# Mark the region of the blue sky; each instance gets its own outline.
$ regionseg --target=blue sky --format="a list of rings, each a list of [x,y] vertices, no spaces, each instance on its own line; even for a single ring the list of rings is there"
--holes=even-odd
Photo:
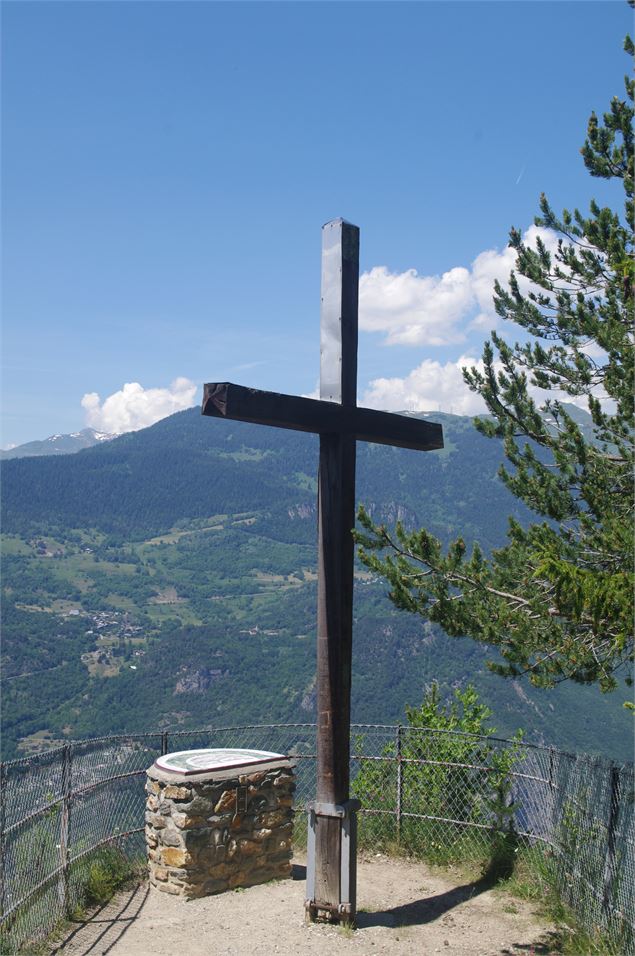
[[[618,197],[607,184],[589,179],[579,155],[589,113],[606,109],[612,95],[621,95],[628,62],[620,47],[632,20],[626,2],[358,2],[349,3],[4,2],[3,6],[3,446],[92,425],[110,431],[138,427],[197,399],[202,381],[226,380],[293,393],[312,393],[319,374],[320,226],[340,215],[361,227],[360,401],[383,407],[476,411],[473,398],[461,390],[460,360],[479,357],[484,336],[495,322],[489,303],[493,276],[507,274],[511,261],[505,249],[509,227],[530,228],[542,190],[557,208],[587,205],[591,196],[613,205]]]

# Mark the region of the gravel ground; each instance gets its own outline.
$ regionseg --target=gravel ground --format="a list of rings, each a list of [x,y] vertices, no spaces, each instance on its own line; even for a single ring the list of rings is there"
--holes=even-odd
[[[546,954],[553,952],[549,943],[551,927],[535,915],[532,905],[513,899],[499,890],[486,890],[476,882],[452,878],[452,872],[434,873],[421,863],[398,860],[381,855],[360,860],[358,867],[358,927],[356,931],[325,924],[304,923],[304,860],[295,860],[293,879],[187,902],[152,889],[146,884],[122,893],[84,922],[75,924],[51,952],[63,956],[262,956],[300,953],[309,956],[329,956],[340,953],[364,956],[386,953],[408,956],[439,953],[457,956],[500,956]]]

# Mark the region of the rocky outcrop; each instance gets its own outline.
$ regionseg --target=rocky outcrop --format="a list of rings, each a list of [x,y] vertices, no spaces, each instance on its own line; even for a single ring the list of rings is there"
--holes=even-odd
[[[220,669],[212,669],[205,667],[192,670],[184,667],[179,670],[179,677],[175,687],[174,694],[191,693],[203,693],[208,690],[211,684],[228,676],[229,671]]]

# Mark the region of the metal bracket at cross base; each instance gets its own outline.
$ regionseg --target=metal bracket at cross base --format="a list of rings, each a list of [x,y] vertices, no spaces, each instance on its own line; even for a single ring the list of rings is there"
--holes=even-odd
[[[354,923],[356,915],[356,884],[357,812],[361,805],[358,799],[349,799],[338,805],[316,801],[308,805],[307,880],[307,898],[304,903],[307,921],[314,921],[321,916],[330,920],[345,923]],[[335,866],[329,856],[333,853],[340,853],[339,867]],[[333,885],[333,874],[338,876],[338,885]],[[315,852],[319,840],[322,853]]]

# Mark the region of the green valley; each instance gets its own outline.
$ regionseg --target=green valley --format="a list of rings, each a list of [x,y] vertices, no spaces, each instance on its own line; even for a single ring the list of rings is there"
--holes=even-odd
[[[311,436],[206,420],[194,409],[170,417],[150,428],[71,455],[8,461],[3,464],[3,745],[5,759],[74,737],[181,727],[314,719],[315,567],[317,442]],[[630,759],[630,719],[622,707],[625,692],[604,696],[594,688],[564,684],[552,691],[539,691],[523,682],[507,682],[487,671],[485,650],[467,639],[455,640],[392,607],[385,594],[385,584],[359,567],[356,576],[353,700],[353,720],[383,724],[403,719],[405,704],[418,705],[425,687],[436,679],[445,693],[471,680],[494,712],[493,721],[504,735],[524,726],[528,738],[562,748],[604,752],[619,759]],[[460,531],[495,546],[503,539],[507,514],[528,517],[495,477],[502,450],[475,431],[469,419],[440,414],[446,434],[445,450],[424,455],[378,446],[358,446],[358,496],[376,517],[389,523],[399,518],[412,527],[424,522],[446,540]]]

